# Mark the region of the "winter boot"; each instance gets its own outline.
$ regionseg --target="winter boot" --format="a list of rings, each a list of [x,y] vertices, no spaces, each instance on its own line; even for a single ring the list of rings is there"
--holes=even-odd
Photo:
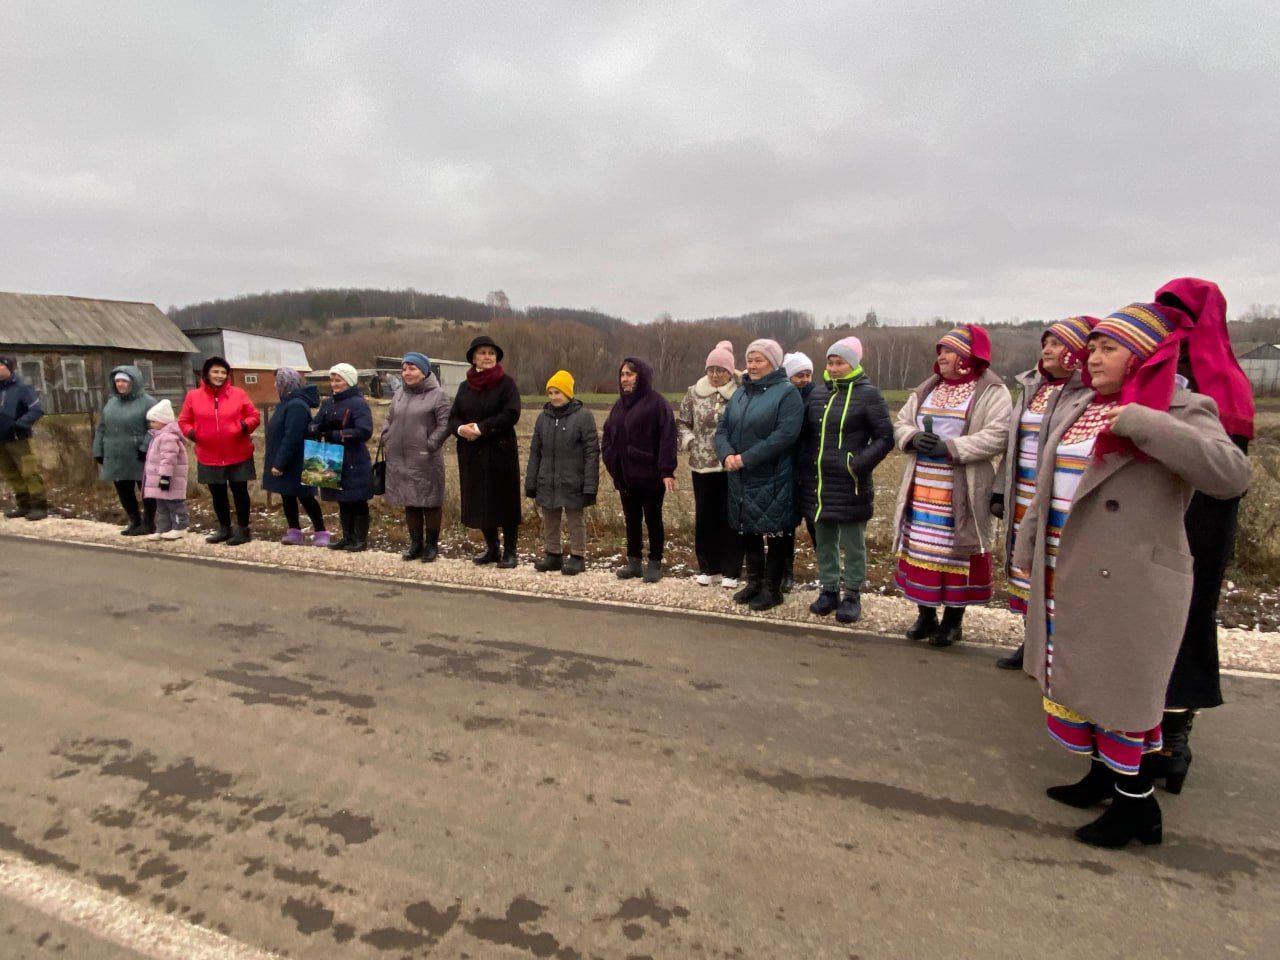
[[[141,515],[136,513],[128,513],[129,521],[126,527],[119,531],[121,536],[132,537],[142,536],[145,532],[143,521]]]
[[[252,540],[249,528],[246,526],[232,525],[230,536],[226,540],[226,546],[236,546],[248,543]]]
[[[1135,838],[1145,845],[1156,845],[1162,842],[1162,813],[1149,778],[1138,776],[1117,777],[1112,804],[1099,818],[1077,830],[1075,834],[1080,841],[1092,846],[1113,849],[1123,848]]]
[[[569,576],[575,576],[585,571],[585,559],[581,556],[570,554],[568,558],[564,561],[561,570],[562,575]]]
[[[962,639],[962,624],[965,607],[944,607],[944,612],[941,624],[938,629],[929,639],[929,645],[940,648],[948,647]]]
[[[514,569],[518,564],[518,526],[503,527],[503,555],[497,566],[503,569]]]
[[[1025,644],[1020,644],[1018,648],[1012,653],[1006,656],[1001,657],[996,660],[997,667],[1008,670],[1018,670],[1022,669],[1024,662],[1024,656]]]
[[[496,563],[500,560],[501,554],[496,530],[492,531],[484,530],[486,549],[480,554],[473,556],[473,563],[480,565],[486,565]]]
[[[781,593],[788,594],[792,591],[794,584],[794,578],[791,573],[787,573],[782,578],[780,586]]]
[[[1162,720],[1163,746],[1159,752],[1145,755],[1143,759],[1143,770],[1155,779],[1163,779],[1165,791],[1178,795],[1182,790],[1192,759],[1189,741],[1195,714],[1193,710],[1179,711],[1165,711]]]
[[[914,640],[930,639],[938,629],[938,619],[936,609],[928,606],[918,605],[918,616],[915,622],[906,632],[907,639]]]
[[[562,554],[550,553],[544,553],[544,557],[535,561],[534,565],[534,569],[539,572],[551,572],[563,570],[563,558]]]
[[[213,544],[225,543],[231,535],[231,530],[227,527],[219,525],[212,534],[206,537],[206,543]]]
[[[4,516],[10,519],[14,519],[25,518],[30,508],[30,498],[24,494],[19,494],[15,496],[15,505],[11,508],[5,511]]]
[[[301,529],[297,528],[288,528],[279,541],[282,545],[295,546],[299,546],[304,544],[304,537]]]
[[[352,524],[352,517],[344,510],[340,510],[339,517],[341,532],[340,536],[336,538],[331,538],[328,544],[328,549],[333,550],[345,550],[347,545],[353,537]]]
[[[783,600],[780,584],[762,583],[757,593],[747,601],[748,608],[753,611],[762,611],[774,608],[782,604]]]
[[[351,541],[343,548],[347,552],[362,552],[368,549],[368,534],[370,523],[370,517],[367,512],[354,517],[352,523],[353,535]]]
[[[853,590],[844,592],[836,612],[836,621],[845,624],[852,624],[861,619],[862,611],[859,591]]]
[[[837,610],[840,600],[838,591],[823,589],[809,606],[809,612],[818,616],[825,617]]]
[[[328,549],[331,543],[331,534],[327,531],[319,531],[314,533],[313,538],[313,546]]]
[[[438,544],[439,538],[439,530],[429,530],[425,532],[423,549],[421,557],[421,561],[425,563],[435,562],[438,558],[439,554]]]
[[[1048,787],[1046,793],[1048,797],[1058,802],[1080,809],[1087,809],[1112,798],[1117,776],[1100,759],[1094,758],[1085,776],[1075,783]]]
[[[742,604],[749,604],[755,597],[761,593],[764,588],[763,578],[748,578],[742,588],[733,594],[732,598],[735,603]]]
[[[642,577],[643,583],[657,583],[662,579],[663,575],[662,563],[661,559],[656,559],[650,558]]]
[[[640,557],[628,557],[625,564],[616,571],[616,576],[620,579],[632,579],[642,577],[643,573],[643,569]]]
[[[408,547],[401,555],[401,559],[405,561],[413,561],[421,558],[424,550],[424,544],[422,539],[411,534]]]
[[[29,521],[37,521],[45,519],[48,516],[47,503],[44,499],[33,499],[25,515],[25,519]]]

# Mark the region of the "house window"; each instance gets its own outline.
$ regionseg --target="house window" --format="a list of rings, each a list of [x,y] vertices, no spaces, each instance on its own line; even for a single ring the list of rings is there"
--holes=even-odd
[[[87,390],[87,384],[84,361],[82,357],[64,357],[61,361],[62,378],[64,390]]]
[[[135,364],[141,372],[143,383],[142,385],[145,390],[155,390],[155,385],[153,361],[148,359],[135,359]]]
[[[258,376],[255,374],[245,374],[243,378],[245,385],[253,385],[258,383]]]
[[[19,375],[38,392],[45,392],[45,385],[42,360],[38,358],[28,358],[19,360]]]

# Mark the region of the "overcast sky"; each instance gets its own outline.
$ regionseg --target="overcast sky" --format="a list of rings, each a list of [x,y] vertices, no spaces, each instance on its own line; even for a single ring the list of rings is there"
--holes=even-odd
[[[0,289],[156,301],[161,307],[270,289],[334,286],[405,287],[477,298],[502,287],[515,305],[591,306],[638,321],[669,311],[680,318],[792,306],[822,317],[848,314],[971,320],[1108,312],[1188,272],[1220,281],[1234,314],[1252,303],[1280,303],[1280,7],[1260,2],[817,2],[398,2],[15,2],[0,9]]]

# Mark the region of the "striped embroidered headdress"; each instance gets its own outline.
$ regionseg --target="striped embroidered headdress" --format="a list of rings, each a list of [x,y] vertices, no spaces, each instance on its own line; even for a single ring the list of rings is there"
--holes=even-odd
[[[936,349],[948,348],[966,359],[971,359],[973,352],[973,342],[970,330],[967,326],[960,326],[950,331],[937,342]]]
[[[1087,353],[1087,341],[1091,331],[1098,321],[1092,317],[1080,316],[1063,319],[1051,324],[1042,335],[1042,341],[1049,336],[1053,336],[1066,346],[1075,354]]]
[[[1151,303],[1134,303],[1111,314],[1099,323],[1091,332],[1095,335],[1105,335],[1116,341],[1136,355],[1142,361],[1148,360],[1179,325],[1177,321],[1165,312],[1167,308]]]

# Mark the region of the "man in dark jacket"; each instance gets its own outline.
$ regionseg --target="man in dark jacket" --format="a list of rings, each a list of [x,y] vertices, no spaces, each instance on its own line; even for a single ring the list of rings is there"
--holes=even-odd
[[[44,487],[30,439],[34,423],[44,414],[37,392],[18,375],[16,358],[10,356],[0,356],[0,474],[15,493],[15,506],[4,512],[5,516],[14,519],[21,517],[33,521],[44,519],[48,515]]]
[[[841,623],[855,623],[861,616],[860,593],[866,570],[865,528],[874,511],[873,470],[893,448],[893,427],[885,399],[861,369],[862,349],[858,338],[848,336],[829,348],[823,386],[812,393],[806,409],[807,435],[816,450],[801,471],[801,505],[806,518],[814,521],[821,592],[809,610],[820,617],[834,612]],[[839,592],[843,576],[844,593]],[[840,554],[844,553],[843,572]]]

